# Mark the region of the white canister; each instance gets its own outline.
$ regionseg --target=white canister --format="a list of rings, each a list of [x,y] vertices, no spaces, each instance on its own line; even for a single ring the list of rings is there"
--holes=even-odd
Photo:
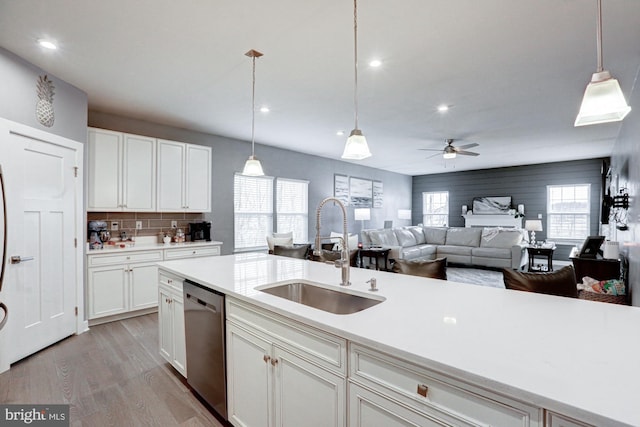
[[[619,242],[615,241],[606,241],[604,242],[603,251],[603,258],[608,259],[618,259],[619,257]]]

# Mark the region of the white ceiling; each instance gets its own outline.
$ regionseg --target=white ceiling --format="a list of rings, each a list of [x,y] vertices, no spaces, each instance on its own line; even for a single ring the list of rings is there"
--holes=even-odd
[[[256,114],[256,142],[336,159],[341,156],[346,136],[336,136],[337,129],[348,133],[354,127],[353,82],[353,3],[349,0],[108,0],[0,0],[0,44],[5,48],[87,92],[91,109],[244,140],[251,140],[251,60],[243,54],[252,48],[265,53],[256,63],[256,104],[269,106],[272,112]],[[404,174],[415,175],[609,156],[621,123],[574,128],[573,124],[587,82],[596,68],[596,0],[361,0],[358,5],[359,69],[359,123],[374,156],[358,163]],[[619,81],[628,99],[640,66],[640,0],[603,0],[604,65]],[[462,157],[446,161],[418,148],[443,148],[445,137],[459,140],[458,144],[478,143],[478,157]],[[60,49],[47,52],[34,42],[44,36],[56,40]],[[373,69],[366,64],[372,58],[380,58],[384,65]],[[452,106],[445,115],[435,111],[440,103]],[[625,120],[636,120],[640,111],[632,111]]]

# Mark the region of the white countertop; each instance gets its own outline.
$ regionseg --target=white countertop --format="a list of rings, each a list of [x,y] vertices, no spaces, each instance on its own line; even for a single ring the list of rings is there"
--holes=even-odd
[[[108,253],[123,252],[137,251],[159,249],[173,249],[197,247],[222,245],[223,242],[217,241],[201,241],[177,243],[158,243],[140,242],[136,241],[134,245],[129,241],[122,243],[126,247],[121,247],[119,242],[115,242],[115,244],[104,244],[102,249],[88,249],[88,243],[86,253],[88,255],[103,255]]]
[[[351,267],[351,286],[340,290],[368,293],[366,280],[376,276],[379,290],[374,296],[386,298],[383,303],[354,314],[338,316],[255,290],[257,286],[293,279],[304,279],[338,286],[341,271],[328,264],[262,254],[251,253],[160,262],[160,267],[221,292],[302,321],[348,339],[370,346],[511,397],[601,426],[640,426],[640,308],[464,284]]]

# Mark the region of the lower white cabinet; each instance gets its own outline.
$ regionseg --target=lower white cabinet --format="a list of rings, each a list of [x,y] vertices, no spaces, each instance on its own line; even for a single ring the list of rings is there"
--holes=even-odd
[[[152,258],[162,259],[162,251],[151,251],[147,253],[137,253],[126,256],[124,260],[119,256],[101,256],[91,255],[88,263],[90,267],[87,270],[88,294],[88,318],[91,320],[138,310],[155,307],[157,303],[157,267],[155,262],[135,262],[139,259]],[[99,265],[92,268],[91,265]]]
[[[160,270],[159,274],[160,282],[158,289],[158,293],[159,345],[159,350],[162,357],[166,360],[180,373],[185,377],[187,376],[186,357],[185,325],[184,316],[183,285],[182,279]]]
[[[346,378],[341,367],[336,367],[334,355],[335,343],[344,350],[347,342],[274,315],[260,313],[260,308],[237,305],[227,299],[227,319],[233,319],[227,322],[227,381],[229,421],[235,426],[312,426],[325,427],[346,425]],[[254,311],[243,323],[242,316],[244,310]],[[322,348],[329,350],[323,355]]]

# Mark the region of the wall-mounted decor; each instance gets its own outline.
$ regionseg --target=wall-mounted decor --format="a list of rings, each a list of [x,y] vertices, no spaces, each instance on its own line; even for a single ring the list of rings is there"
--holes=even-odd
[[[53,103],[54,91],[54,86],[52,81],[48,79],[47,75],[40,76],[37,85],[37,95],[39,99],[36,106],[36,115],[38,122],[47,127],[53,126],[55,120]]]
[[[475,197],[473,200],[473,208],[472,210],[474,215],[491,214],[504,214],[508,215],[511,207],[511,196],[504,196],[502,197]]]
[[[345,206],[349,206],[349,180],[347,175],[334,174],[334,196],[342,202]]]
[[[352,177],[350,179],[350,205],[357,208],[366,207],[372,208],[372,181],[364,179]]]
[[[373,181],[373,208],[382,208],[383,206],[383,195],[384,197],[383,188],[383,183],[380,181]]]

